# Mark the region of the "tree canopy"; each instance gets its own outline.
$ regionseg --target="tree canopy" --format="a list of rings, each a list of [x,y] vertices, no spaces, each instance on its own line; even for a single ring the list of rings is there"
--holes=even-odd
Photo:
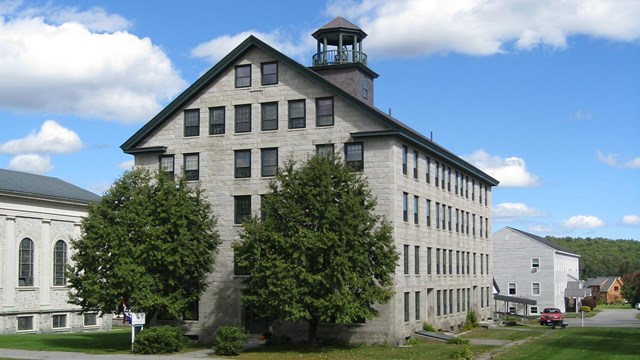
[[[629,273],[640,271],[640,242],[632,240],[614,240],[602,238],[588,238],[556,237],[546,236],[547,239],[581,256],[580,261],[580,278],[587,279],[603,276],[622,276]]]
[[[73,248],[72,263],[67,272],[70,288],[70,302],[81,306],[84,311],[98,311],[102,313],[118,312],[122,297],[135,312],[146,312],[148,320],[160,310],[177,318],[194,302],[206,287],[206,274],[213,270],[214,256],[220,241],[208,202],[204,198],[199,187],[191,188],[183,177],[174,180],[163,173],[152,173],[143,168],[127,172],[118,179],[104,195],[99,203],[89,204],[88,215],[82,221],[81,237],[72,241]]]
[[[289,159],[279,170],[274,181],[270,183],[268,192],[262,199],[261,216],[252,218],[244,223],[240,241],[234,245],[236,264],[251,273],[245,280],[246,287],[243,292],[243,302],[265,318],[289,321],[305,321],[309,324],[308,341],[315,344],[318,326],[322,322],[351,323],[364,319],[371,319],[379,314],[374,305],[387,302],[393,296],[392,283],[398,257],[394,243],[390,224],[382,217],[374,213],[376,202],[369,189],[366,180],[339,160],[325,156],[313,156],[300,165]]]
[[[622,296],[628,301],[631,306],[635,306],[635,304],[640,303],[640,271],[627,274],[623,277],[623,285],[621,291]]]

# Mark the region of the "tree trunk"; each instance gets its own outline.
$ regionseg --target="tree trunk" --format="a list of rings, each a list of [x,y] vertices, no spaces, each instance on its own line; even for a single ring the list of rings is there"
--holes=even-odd
[[[316,345],[317,343],[317,333],[319,325],[320,322],[318,317],[314,315],[308,322],[309,326],[308,333],[308,343],[312,345]]]

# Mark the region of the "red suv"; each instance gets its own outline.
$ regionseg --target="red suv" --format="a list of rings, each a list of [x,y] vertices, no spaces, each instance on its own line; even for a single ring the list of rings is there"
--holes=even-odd
[[[564,315],[559,308],[545,308],[542,313],[540,317],[540,325],[562,325],[564,319]]]

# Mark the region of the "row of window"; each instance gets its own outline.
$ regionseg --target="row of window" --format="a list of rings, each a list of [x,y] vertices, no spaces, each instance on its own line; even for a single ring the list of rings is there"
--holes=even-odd
[[[434,175],[434,185],[438,188],[451,192],[453,182],[453,192],[457,195],[476,202],[476,180],[468,176],[457,170],[452,170],[451,167],[434,160],[435,168]],[[427,184],[431,184],[431,157],[425,156],[423,162],[418,150],[413,150],[413,178],[419,180],[419,163],[423,163],[425,167],[425,179]],[[477,181],[479,189],[478,200],[480,204],[488,205],[488,192],[491,190],[489,186]],[[402,149],[402,173],[408,176],[408,164],[409,150],[407,146],[403,144]]]
[[[34,286],[34,242],[29,238],[24,238],[20,243],[19,247],[18,266],[18,286]],[[67,263],[67,245],[63,240],[59,240],[54,244],[53,257],[53,286],[66,286],[65,268]]]
[[[440,316],[457,313],[465,312],[469,309],[471,309],[471,288],[461,288],[459,289],[453,289],[437,290],[436,295],[436,315]],[[481,287],[480,302],[480,308],[490,307],[490,287]],[[455,301],[456,307],[454,313],[454,293],[455,295]]]
[[[278,83],[278,62],[266,62],[260,64],[261,82],[261,86],[274,85]],[[244,65],[239,65],[235,67],[235,87],[240,88],[251,87],[252,83],[252,69],[251,64],[246,64]]]
[[[29,331],[36,330],[34,324],[35,316],[32,315],[28,316],[17,316],[17,331]],[[68,314],[54,314],[51,316],[52,322],[52,329],[66,329],[70,327],[68,323]],[[96,313],[83,313],[83,326],[88,327],[98,326],[98,317]]]
[[[252,177],[251,164],[252,149],[234,150],[234,178],[248,178]],[[262,177],[268,177],[275,176],[278,165],[278,148],[260,148],[261,162],[261,169],[260,173]],[[363,157],[363,144],[359,142],[344,144],[345,158],[345,164],[356,170],[362,170],[364,166]],[[199,153],[189,153],[183,155],[183,164],[184,174],[187,180],[199,180],[200,176],[200,158]],[[159,160],[160,167],[169,177],[174,177],[175,171],[175,155],[160,155]],[[330,156],[334,154],[334,144],[315,145],[317,154]]]
[[[306,99],[288,100],[288,129],[295,129],[305,128],[307,126],[306,115]],[[322,127],[334,125],[334,97],[316,98],[316,127]],[[278,102],[268,102],[260,104],[260,122],[262,131],[278,130],[279,125]],[[252,131],[252,104],[234,105],[234,133],[244,133]],[[226,108],[223,106],[209,108],[209,135],[216,135],[225,134],[226,130]],[[201,109],[188,109],[184,111],[184,137],[194,137],[200,135],[200,125]]]
[[[532,282],[531,285],[531,291],[530,295],[538,296],[540,295],[540,283],[538,282]],[[517,284],[515,283],[508,283],[508,294],[511,295],[518,295],[519,293],[518,294]],[[528,295],[530,294],[520,294],[523,295]]]
[[[490,274],[489,270],[489,254],[486,254],[456,250],[450,250],[435,248],[435,273],[445,275],[470,275],[473,270],[473,276],[477,274],[478,267],[477,266],[479,257],[479,271],[481,275]],[[411,245],[403,245],[403,273],[409,276],[411,267]],[[420,246],[413,246],[413,270],[415,275],[420,275]],[[433,265],[433,248],[428,246],[426,255],[427,261],[427,274],[431,276]]]
[[[489,224],[488,217],[479,216],[479,222],[476,221],[476,214],[456,208],[455,209],[455,232],[474,236],[476,236],[476,224],[479,224],[479,237],[489,238]],[[438,229],[453,231],[453,207],[435,202],[435,227]],[[413,199],[413,223],[417,225],[420,221],[419,211],[420,207],[420,197],[414,194]],[[409,194],[404,191],[402,195],[403,211],[403,222],[409,222]],[[431,228],[432,201],[427,198],[425,204],[426,220],[426,225]],[[470,223],[471,225],[471,234],[470,231]]]

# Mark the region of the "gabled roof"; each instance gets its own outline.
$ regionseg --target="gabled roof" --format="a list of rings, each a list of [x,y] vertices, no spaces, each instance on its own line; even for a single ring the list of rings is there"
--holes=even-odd
[[[443,160],[459,167],[476,176],[492,186],[498,185],[498,181],[456,155],[436,144],[398,120],[353,96],[329,81],[314,71],[302,65],[255,37],[251,35],[185,90],[132,136],[120,146],[125,153],[132,154],[146,150],[137,147],[146,137],[150,135],[164,123],[181,110],[229,67],[234,65],[243,55],[252,49],[257,48],[289,66],[301,75],[321,85],[329,91],[360,109],[387,126],[388,130],[373,132],[367,132],[353,133],[351,137],[360,138],[382,136],[392,136],[399,137],[411,142],[416,146]],[[162,147],[154,147],[154,151],[162,151]]]
[[[0,194],[4,194],[42,198],[55,200],[79,202],[81,203],[96,202],[100,201],[100,196],[57,178],[4,169],[0,169]]]
[[[507,229],[538,242],[557,251],[559,251],[573,256],[580,257],[580,255],[573,253],[567,249],[556,244],[555,243],[537,235],[533,234],[517,229],[508,226],[504,228]]]
[[[585,285],[585,286],[590,287],[598,286],[600,292],[608,292],[611,288],[618,278],[618,277],[614,276],[612,277],[598,277],[587,281]]]

